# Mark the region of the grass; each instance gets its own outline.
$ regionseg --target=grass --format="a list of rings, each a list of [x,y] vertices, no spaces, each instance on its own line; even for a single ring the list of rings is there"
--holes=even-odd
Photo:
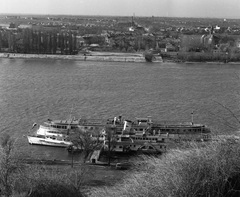
[[[75,165],[73,169],[71,166],[45,165],[38,165],[30,164],[18,177],[20,178],[15,182],[17,183],[14,187],[14,192],[15,196],[25,196],[36,197],[40,196],[73,197],[80,197],[85,196],[92,189],[90,188],[109,186],[114,185],[118,181],[123,179],[125,172],[117,171],[109,166],[93,166],[86,164],[79,165]]]
[[[33,164],[24,164],[25,166],[20,171],[16,171],[11,177],[12,182],[8,182],[11,189],[9,196],[18,197],[26,197],[24,196],[37,197],[45,196],[52,197],[80,197],[85,196],[92,189],[90,188],[109,186],[113,185],[120,180],[122,180],[126,173],[122,171],[118,171],[110,166],[97,166],[85,164],[75,164],[73,168],[71,166],[61,165],[55,165],[37,164],[31,163]],[[3,182],[0,181],[0,187],[4,193],[5,192],[2,188]],[[5,170],[1,169],[0,171],[0,175]]]
[[[102,188],[98,188],[92,191],[89,196],[94,197],[96,196],[101,197],[111,196],[112,197],[127,196],[131,197],[135,196],[144,197],[148,196],[151,197],[164,197],[168,196],[175,197],[193,197],[198,196],[217,197],[240,196],[240,142],[233,137],[222,137],[215,141],[206,144],[189,143],[185,145],[185,148],[174,149],[164,156],[160,157],[147,157],[145,156],[135,161],[136,167],[134,171],[130,173],[129,177],[121,182],[113,186]]]

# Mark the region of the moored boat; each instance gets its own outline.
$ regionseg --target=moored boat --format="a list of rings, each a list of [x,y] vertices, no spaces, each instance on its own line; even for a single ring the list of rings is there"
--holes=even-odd
[[[68,140],[70,135],[74,133],[89,132],[87,131],[91,132],[91,137],[95,139],[99,138],[101,141],[101,136],[100,134],[104,126],[103,120],[91,119],[81,119],[75,120],[77,119],[65,120],[53,120],[49,119],[41,125],[34,123],[31,129],[31,134],[27,136],[30,144],[39,145],[45,145],[57,147],[68,147],[73,144]],[[36,129],[33,131],[34,127]]]
[[[136,151],[141,150],[147,152],[165,152],[170,141],[206,141],[211,140],[211,132],[209,128],[205,125],[199,124],[194,124],[193,122],[187,123],[176,123],[154,121],[149,117],[146,118],[138,118],[134,121],[126,121],[128,120],[119,121],[120,119],[113,118],[115,119],[113,121],[109,121],[105,134],[106,135],[104,143],[106,148],[108,149],[108,145],[111,145],[111,149],[117,152],[132,151]],[[107,137],[109,131],[108,130],[112,130],[111,134],[111,138]]]

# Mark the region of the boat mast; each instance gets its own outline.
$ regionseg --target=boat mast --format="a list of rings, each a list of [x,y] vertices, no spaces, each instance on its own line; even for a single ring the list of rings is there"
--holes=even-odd
[[[191,120],[192,126],[194,124],[193,119],[194,111],[192,109],[191,116]]]
[[[70,112],[69,121],[71,121],[73,108],[73,104],[72,103],[72,107]]]

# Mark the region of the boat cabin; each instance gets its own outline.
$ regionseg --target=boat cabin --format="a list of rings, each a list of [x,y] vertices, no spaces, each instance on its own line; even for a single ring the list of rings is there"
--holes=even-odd
[[[149,117],[145,118],[136,118],[136,124],[139,125],[150,125],[152,122],[151,118]]]
[[[77,120],[53,120],[55,121],[51,120],[49,120],[46,122],[43,123],[49,127],[57,129],[64,129],[62,130],[70,129],[74,129],[78,128],[79,121]]]

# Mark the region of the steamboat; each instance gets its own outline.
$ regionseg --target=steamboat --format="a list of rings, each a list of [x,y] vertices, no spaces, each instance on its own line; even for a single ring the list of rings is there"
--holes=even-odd
[[[207,141],[211,140],[211,132],[209,128],[205,125],[200,124],[196,124],[192,122],[188,123],[174,123],[166,122],[152,121],[151,117],[143,118],[136,118],[134,122],[127,120],[121,121],[121,117],[117,119],[116,116],[112,121],[108,122],[105,131],[105,135],[104,144],[107,150],[111,144],[112,150],[119,152],[131,151],[162,152],[166,152],[168,142],[173,141],[177,142],[182,141]],[[109,132],[112,134],[111,138],[107,136]]]

